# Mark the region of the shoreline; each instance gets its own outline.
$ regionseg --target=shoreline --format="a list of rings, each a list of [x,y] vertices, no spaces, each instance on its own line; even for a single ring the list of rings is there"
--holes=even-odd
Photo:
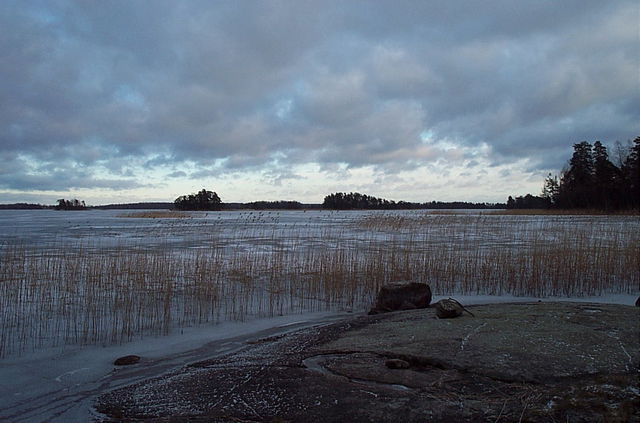
[[[512,304],[469,305],[477,318],[436,319],[432,309],[422,309],[371,316],[357,316],[325,326],[308,328],[278,337],[267,337],[248,344],[235,353],[195,363],[173,372],[106,393],[99,398],[96,409],[106,414],[103,422],[138,421],[142,422],[231,421],[343,421],[346,414],[351,421],[423,421],[428,420],[462,422],[495,419],[499,414],[508,421],[526,414],[528,421],[546,421],[550,418],[593,418],[603,415],[613,422],[639,415],[635,362],[640,352],[637,323],[638,307],[582,302],[537,302]],[[406,368],[394,371],[384,364],[390,359],[406,362]],[[598,409],[606,398],[606,409]],[[521,395],[526,393],[528,400],[524,404]]]
[[[190,328],[166,337],[154,337],[120,345],[104,347],[68,347],[56,351],[50,350],[19,357],[8,358],[0,361],[0,380],[4,381],[1,392],[0,418],[14,418],[20,422],[59,421],[69,421],[68,415],[78,415],[81,422],[95,417],[91,412],[91,405],[96,396],[110,390],[157,377],[199,361],[211,359],[241,348],[259,339],[295,332],[304,326],[311,331],[313,327],[341,323],[361,318],[368,318],[364,311],[358,312],[300,314],[243,322],[229,322],[197,328]],[[579,304],[609,304],[614,303],[632,305],[637,296],[630,294],[618,294],[604,297],[576,298],[570,300],[555,298],[538,299],[521,297],[473,296],[451,295],[467,306],[476,307],[503,305],[568,303]],[[134,354],[142,356],[142,362],[133,366],[116,368],[112,363],[114,359],[127,354]],[[59,418],[50,418],[51,409],[68,408]],[[434,296],[432,303],[449,295]],[[381,317],[388,318],[388,314]]]

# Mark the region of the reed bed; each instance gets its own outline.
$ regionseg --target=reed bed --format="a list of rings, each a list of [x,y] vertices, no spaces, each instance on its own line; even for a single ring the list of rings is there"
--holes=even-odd
[[[127,213],[119,215],[119,217],[128,218],[170,218],[179,219],[190,218],[193,216],[189,213],[172,210],[160,210],[158,211],[149,211],[135,212]]]
[[[380,286],[393,281],[408,280],[429,283],[435,295],[464,294],[535,296],[588,296],[615,293],[637,293],[640,282],[640,231],[637,219],[621,217],[614,220],[604,217],[537,217],[454,214],[450,215],[381,213],[355,214],[330,222],[306,221],[282,224],[279,214],[245,214],[242,219],[226,222],[216,219],[186,221],[153,229],[166,240],[149,249],[144,240],[150,228],[140,228],[141,239],[114,244],[95,241],[69,242],[62,240],[53,247],[37,251],[16,243],[2,245],[0,252],[0,358],[53,346],[122,343],[145,336],[167,334],[177,328],[217,322],[325,310],[366,310]]]
[[[620,210],[611,211],[595,209],[509,209],[507,210],[499,210],[486,212],[486,213],[496,215],[542,215],[546,216],[559,215],[576,215],[599,216],[603,215],[622,216],[636,216],[640,215],[640,210],[636,209]]]

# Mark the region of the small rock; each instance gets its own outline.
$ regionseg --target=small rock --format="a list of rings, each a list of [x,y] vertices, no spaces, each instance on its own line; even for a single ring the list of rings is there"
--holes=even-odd
[[[122,366],[123,365],[130,365],[138,363],[140,360],[140,356],[134,355],[129,355],[118,358],[114,361],[114,365]]]
[[[400,359],[387,359],[385,363],[386,367],[390,369],[407,369],[411,366],[410,365],[407,361]]]
[[[473,313],[469,312],[464,306],[454,299],[450,298],[448,299],[443,299],[435,303],[431,307],[436,308],[436,314],[438,318],[453,318],[461,316],[465,312],[469,313],[473,317]]]

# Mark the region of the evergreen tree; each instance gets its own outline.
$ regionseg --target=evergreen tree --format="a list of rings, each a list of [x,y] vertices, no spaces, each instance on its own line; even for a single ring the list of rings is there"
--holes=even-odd
[[[559,188],[559,206],[563,208],[589,208],[595,205],[593,199],[594,163],[591,143],[584,141],[574,145],[574,152],[569,164],[569,169],[562,176]]]
[[[507,208],[533,208],[543,204],[540,200],[545,201],[548,207],[571,209],[572,208],[594,208],[603,210],[635,209],[640,210],[640,137],[636,137],[628,148],[618,142],[615,144],[614,159],[619,166],[611,162],[607,149],[599,140],[592,145],[585,141],[573,145],[574,152],[566,167],[562,172],[560,180],[550,174],[545,179],[541,197],[536,197],[529,195],[514,198],[510,196],[507,202]]]
[[[621,173],[619,169],[609,161],[608,153],[606,147],[599,141],[595,141],[593,148],[594,172],[594,195],[593,200],[597,208],[607,210],[619,208],[621,192]]]
[[[631,208],[640,209],[640,136],[634,139],[633,144],[625,161],[621,172],[622,176],[622,191],[625,198],[624,205]]]

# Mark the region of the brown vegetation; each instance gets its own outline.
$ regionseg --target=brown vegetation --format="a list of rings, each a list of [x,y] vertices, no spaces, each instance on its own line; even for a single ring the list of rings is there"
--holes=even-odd
[[[506,210],[501,210],[484,212],[484,213],[494,215],[549,215],[547,216],[560,215],[601,216],[605,215],[624,216],[635,216],[640,215],[640,210],[627,209],[623,210],[612,210],[610,211],[594,209],[508,209]]]
[[[186,218],[190,218],[193,216],[191,214],[184,212],[169,210],[162,210],[158,211],[149,211],[135,212],[118,215],[118,217],[127,218]]]
[[[311,311],[345,309],[365,310],[383,284],[404,280],[428,283],[435,295],[470,294],[532,296],[587,296],[611,293],[636,293],[640,282],[640,232],[628,228],[621,216],[614,223],[608,217],[548,217],[532,221],[527,216],[396,214],[372,213],[346,226],[303,227],[277,230],[251,226],[250,221],[234,230],[243,238],[220,240],[214,227],[209,241],[197,248],[177,251],[168,248],[142,249],[128,243],[107,250],[97,245],[60,245],[39,253],[13,244],[0,249],[0,357],[50,345],[120,343],[149,334],[167,334],[174,328],[219,321]]]

